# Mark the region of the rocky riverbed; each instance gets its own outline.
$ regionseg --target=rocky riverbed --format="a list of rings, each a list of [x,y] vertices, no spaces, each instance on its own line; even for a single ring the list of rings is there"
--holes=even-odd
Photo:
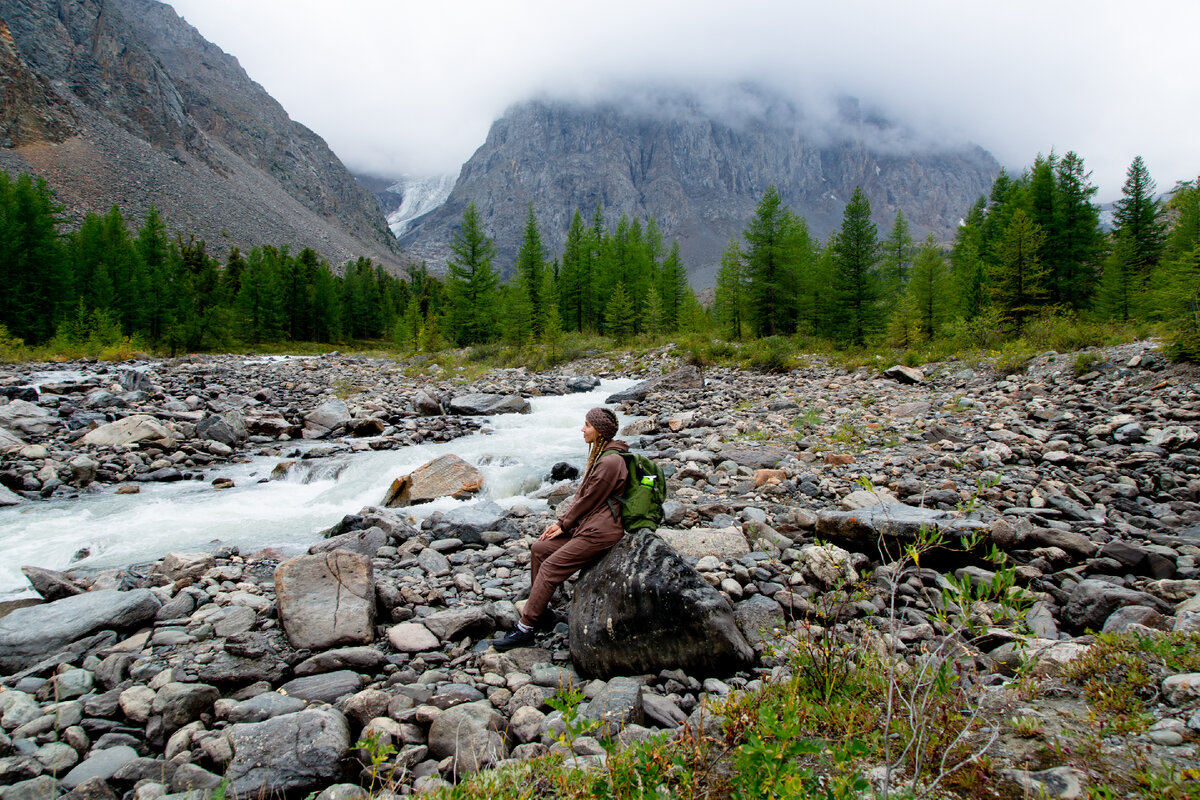
[[[707,665],[701,655],[672,653],[687,669],[635,657],[636,674],[616,674],[583,637],[587,604],[559,598],[560,622],[531,648],[498,654],[486,640],[514,623],[528,583],[529,546],[551,514],[485,504],[413,520],[402,509],[366,508],[338,523],[309,555],[281,563],[277,551],[176,553],[151,564],[87,575],[28,571],[45,602],[0,619],[0,800],[45,796],[154,798],[215,787],[224,776],[239,793],[260,789],[345,796],[367,780],[355,742],[371,735],[394,746],[398,792],[423,792],[495,763],[564,751],[562,716],[546,703],[565,684],[585,689],[584,711],[622,741],[704,727],[705,701],[786,675],[778,645],[813,634],[815,622],[907,659],[960,643],[996,725],[993,778],[1004,791],[1064,795],[1096,778],[1100,766],[1030,752],[1028,743],[999,726],[1015,712],[1066,738],[1088,728],[1087,712],[1062,670],[1095,646],[1091,631],[1200,631],[1200,395],[1192,369],[1170,365],[1146,342],[1100,351],[1087,372],[1076,375],[1074,355],[1044,354],[1017,376],[956,362],[910,369],[843,369],[819,362],[779,376],[686,366],[669,348],[639,357],[600,357],[541,375],[506,369],[472,381],[388,361],[335,356],[251,364],[228,356],[80,370],[99,378],[29,387],[48,365],[8,366],[0,377],[3,502],[16,503],[202,476],[214,465],[309,438],[332,450],[395,448],[474,432],[499,403],[591,388],[597,375],[655,376],[611,401],[639,418],[621,436],[665,466],[671,491],[660,539],[712,600],[718,630],[750,658]],[[965,643],[934,614],[945,575],[992,576],[977,554],[950,550],[901,573],[895,556],[918,529],[977,533],[1006,552],[1027,605],[1020,639],[986,604],[977,610],[989,634]],[[1200,674],[1158,675],[1144,730],[1103,738],[1104,757],[1118,770],[1132,762],[1194,767],[1200,735]],[[1010,677],[1019,666],[1062,691],[1031,700],[1016,693]],[[579,737],[570,755],[581,767],[601,765],[607,753],[593,737]],[[822,600],[840,585],[861,582],[867,593],[832,614]],[[551,505],[568,500],[571,484],[562,480],[542,490]],[[636,571],[626,562],[603,565],[619,575]],[[649,629],[671,631],[670,619],[646,621]],[[663,552],[642,542],[626,551]]]

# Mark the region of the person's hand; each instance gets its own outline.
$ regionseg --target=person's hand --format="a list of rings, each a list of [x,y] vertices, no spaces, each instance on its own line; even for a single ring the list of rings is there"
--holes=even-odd
[[[542,534],[540,535],[539,540],[551,539],[561,535],[563,531],[557,522],[555,522],[548,526]]]

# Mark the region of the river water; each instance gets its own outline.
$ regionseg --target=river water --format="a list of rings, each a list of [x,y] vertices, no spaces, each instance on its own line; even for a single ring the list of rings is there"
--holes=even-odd
[[[544,501],[530,501],[524,496],[540,488],[554,463],[565,460],[582,467],[587,451],[580,430],[585,412],[609,395],[633,385],[633,380],[606,380],[593,392],[531,399],[532,414],[491,416],[484,426],[492,432],[394,450],[354,453],[304,461],[283,480],[266,480],[282,458],[265,457],[207,472],[204,480],[142,485],[141,494],[117,495],[112,488],[76,499],[33,503],[0,510],[0,601],[33,595],[19,567],[29,565],[61,570],[73,567],[96,569],[145,563],[170,552],[209,549],[215,542],[236,545],[246,553],[270,545],[300,551],[320,538],[319,532],[368,505],[379,505],[392,480],[443,454],[453,453],[479,468],[485,483],[477,500],[493,500],[506,507],[522,501],[534,509],[546,507]],[[405,510],[417,519],[462,504],[449,498]],[[214,477],[232,477],[236,487],[217,491],[209,484]],[[75,555],[85,548],[90,555],[80,559]],[[289,454],[296,446],[285,445],[283,452]]]

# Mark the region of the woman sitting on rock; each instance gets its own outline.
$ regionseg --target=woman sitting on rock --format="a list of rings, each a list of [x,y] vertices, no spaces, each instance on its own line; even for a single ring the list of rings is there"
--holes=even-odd
[[[557,521],[548,526],[531,548],[531,589],[520,620],[512,631],[493,642],[495,649],[502,650],[532,644],[537,629],[550,629],[555,623],[554,614],[548,610],[549,600],[555,589],[576,571],[594,561],[615,545],[623,534],[623,529],[609,504],[609,499],[623,491],[628,479],[628,471],[623,457],[610,451],[626,452],[629,448],[625,442],[614,439],[619,428],[615,413],[608,408],[598,407],[587,411],[582,429],[584,441],[591,446],[581,484],[570,507]]]

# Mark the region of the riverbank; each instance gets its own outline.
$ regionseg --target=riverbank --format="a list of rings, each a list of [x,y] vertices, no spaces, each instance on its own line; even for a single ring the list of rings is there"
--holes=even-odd
[[[90,587],[146,592],[134,622],[97,627],[45,662],[24,664],[1,697],[9,745],[0,780],[29,789],[56,786],[77,767],[125,759],[99,780],[108,788],[151,796],[213,786],[222,777],[309,792],[347,781],[370,785],[351,743],[371,733],[397,751],[383,757],[392,792],[426,791],[486,765],[530,766],[555,753],[603,776],[622,759],[550,706],[564,682],[583,688],[582,720],[618,710],[621,747],[662,732],[681,743],[702,732],[717,751],[737,753],[754,730],[775,742],[779,729],[706,726],[703,714],[790,684],[820,643],[845,642],[876,659],[852,664],[887,675],[887,663],[917,665],[946,652],[965,692],[952,718],[924,721],[933,745],[972,708],[966,742],[992,745],[951,788],[957,796],[1069,795],[1086,787],[1151,798],[1164,786],[1194,786],[1200,718],[1195,637],[1200,625],[1200,393],[1191,369],[1170,365],[1145,342],[1076,356],[1043,353],[1021,374],[1000,375],[983,366],[948,361],[918,371],[838,368],[817,360],[784,375],[706,368],[703,388],[681,380],[613,403],[638,420],[622,436],[664,464],[671,491],[663,533],[727,601],[760,662],[741,674],[711,676],[676,671],[592,680],[574,670],[566,620],[534,647],[504,655],[486,650],[486,638],[510,625],[527,582],[528,546],[551,516],[525,507],[429,517],[417,527],[397,513],[367,508],[336,531],[371,553],[375,617],[369,644],[298,651],[281,629],[275,555],[230,550],[168,559],[137,576],[115,570]],[[983,625],[978,635],[940,615],[947,580],[964,575],[984,583],[1009,575],[1023,604],[1020,628],[1005,620],[996,597],[967,606]],[[1000,566],[948,548],[905,564],[898,535],[909,518],[950,531],[967,524],[1005,552]],[[868,750],[837,765],[879,781],[884,764],[874,716],[838,728],[828,719],[792,734],[839,742],[861,738]],[[578,374],[620,374],[634,367],[630,362],[575,364],[558,374],[497,374],[470,385],[531,392]],[[1181,652],[1136,675],[1130,655],[1116,656],[1108,636],[1165,637],[1172,628]],[[713,793],[721,797],[754,762],[734,759],[714,768]],[[640,355],[641,375],[663,376],[682,364],[668,350]],[[321,380],[358,378],[353,363],[328,370]],[[912,780],[912,762],[895,764],[893,782]],[[844,585],[861,587],[852,600],[835,601]],[[783,759],[819,766],[798,752]],[[87,770],[68,781],[82,787]]]

